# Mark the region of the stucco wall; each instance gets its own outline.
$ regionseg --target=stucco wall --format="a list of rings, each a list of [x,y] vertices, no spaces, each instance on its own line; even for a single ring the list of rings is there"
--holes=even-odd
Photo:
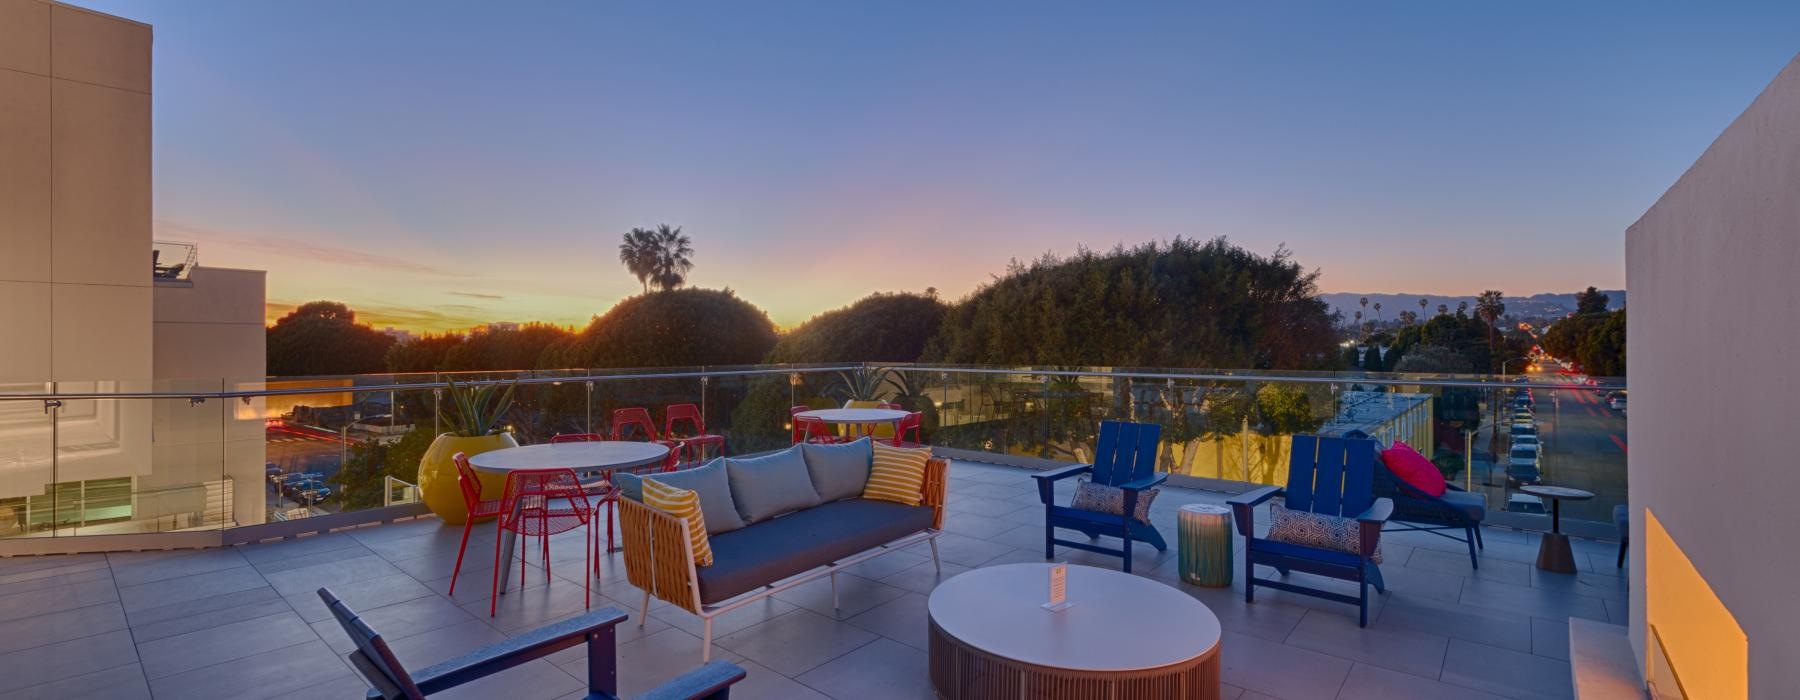
[[[1800,580],[1800,502],[1800,451],[1795,440],[1800,380],[1794,369],[1800,354],[1800,216],[1800,58],[1791,63],[1627,233],[1627,268],[1632,307],[1628,328],[1632,382],[1630,501],[1635,513],[1651,508],[1749,637],[1751,697],[1791,697],[1800,680],[1800,604],[1795,603],[1795,586]],[[1643,547],[1632,548],[1632,637],[1640,655],[1644,645]],[[1644,542],[1642,516],[1632,522],[1633,542]]]

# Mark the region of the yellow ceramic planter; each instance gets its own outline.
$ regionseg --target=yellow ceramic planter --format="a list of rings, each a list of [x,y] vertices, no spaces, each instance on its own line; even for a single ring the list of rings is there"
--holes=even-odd
[[[462,525],[467,518],[467,510],[458,482],[456,469],[452,457],[459,452],[472,456],[476,454],[517,446],[517,442],[509,432],[477,437],[459,437],[447,432],[436,437],[422,459],[418,471],[419,486],[425,502],[429,509],[445,523],[451,525]],[[505,476],[478,472],[484,500],[500,498],[504,488]]]

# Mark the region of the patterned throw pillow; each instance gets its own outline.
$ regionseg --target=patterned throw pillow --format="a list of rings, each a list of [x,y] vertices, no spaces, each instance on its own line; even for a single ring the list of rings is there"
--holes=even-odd
[[[689,545],[696,566],[710,566],[714,561],[697,491],[677,488],[660,482],[653,478],[643,478],[642,483],[644,504],[687,521],[690,540]]]
[[[1124,508],[1124,490],[1117,487],[1094,483],[1084,478],[1079,481],[1070,507],[1081,510],[1122,516]],[[1149,523],[1149,507],[1159,492],[1160,488],[1153,488],[1139,492],[1135,507],[1134,519],[1144,523]]]
[[[911,506],[918,506],[922,500],[922,490],[926,468],[931,452],[929,448],[896,448],[881,442],[873,442],[873,465],[862,495],[865,499],[889,501]]]
[[[1279,504],[1270,503],[1271,526],[1267,539],[1287,543],[1360,555],[1360,522],[1355,519],[1288,509]],[[1381,549],[1378,542],[1370,561],[1379,564],[1382,560]]]

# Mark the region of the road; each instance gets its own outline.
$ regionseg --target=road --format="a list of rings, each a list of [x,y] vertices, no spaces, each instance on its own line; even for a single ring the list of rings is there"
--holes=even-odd
[[[317,473],[329,478],[341,468],[344,446],[338,438],[322,431],[292,428],[279,424],[271,424],[265,431],[265,460],[285,473]],[[301,505],[281,495],[273,485],[266,485],[265,490],[271,510],[284,510]],[[316,507],[328,511],[334,511],[335,507],[328,503]]]
[[[1628,442],[1625,415],[1608,407],[1603,394],[1576,383],[1572,377],[1545,373],[1533,375],[1534,381],[1567,383],[1569,390],[1538,390],[1534,393],[1536,418],[1544,446],[1541,466],[1544,484],[1570,487],[1594,492],[1597,496],[1592,501],[1563,503],[1563,514],[1568,518],[1610,523],[1612,506],[1627,502],[1627,468]],[[1509,443],[1503,436],[1492,480],[1489,503],[1503,509],[1514,489],[1501,486]],[[1483,450],[1490,445],[1492,425],[1487,425],[1478,435],[1477,443]],[[1493,414],[1491,406],[1486,414],[1491,421]]]

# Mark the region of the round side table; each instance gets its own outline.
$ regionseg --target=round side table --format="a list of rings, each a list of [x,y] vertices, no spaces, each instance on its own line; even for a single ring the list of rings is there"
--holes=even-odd
[[[1233,577],[1233,550],[1231,541],[1232,527],[1230,509],[1224,506],[1209,504],[1188,504],[1178,508],[1178,526],[1179,572],[1183,582],[1208,587],[1226,587],[1231,585]]]
[[[1552,572],[1574,574],[1577,570],[1567,535],[1560,532],[1560,503],[1565,500],[1584,501],[1596,497],[1592,492],[1564,487],[1541,485],[1530,485],[1519,488],[1522,492],[1550,500],[1552,511],[1552,531],[1543,535],[1536,565],[1539,569]]]

